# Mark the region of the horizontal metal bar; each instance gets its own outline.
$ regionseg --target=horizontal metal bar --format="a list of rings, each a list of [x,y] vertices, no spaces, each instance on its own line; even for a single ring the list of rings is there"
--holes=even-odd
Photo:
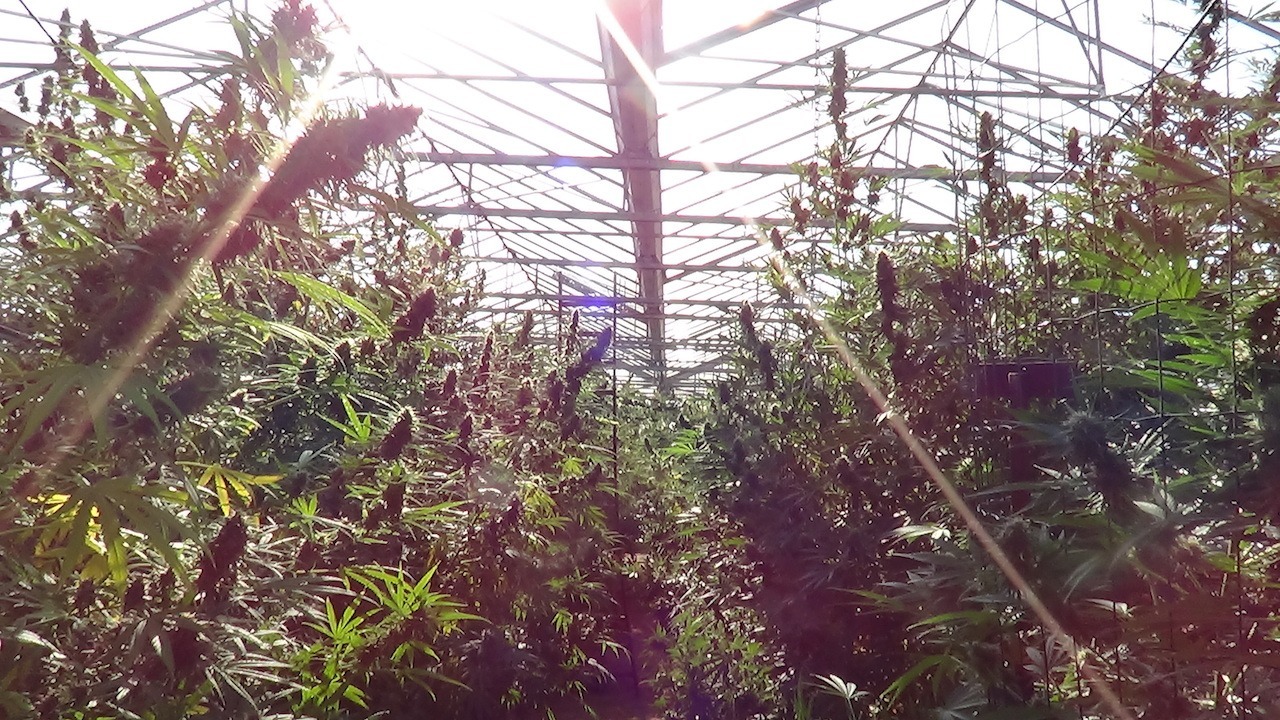
[[[907,86],[881,85],[858,85],[855,80],[846,90],[850,94],[918,96],[1017,98],[1053,100],[1101,101],[1106,100],[1118,102],[1132,101],[1137,95],[1121,95],[1085,92],[1067,92],[1035,89],[1011,90],[1005,87],[981,88],[947,88],[926,84]],[[582,85],[605,86],[619,83],[601,77],[489,75],[430,73],[380,73],[375,76],[381,78],[461,82],[500,82],[531,83],[539,85]],[[788,83],[670,80],[659,83],[663,87],[678,87],[726,90],[760,90],[784,92],[808,92],[820,97],[829,93],[829,87],[807,83]],[[376,77],[371,73],[352,72],[343,74],[348,77]],[[1013,84],[1030,81],[1009,80],[1005,83]],[[11,65],[26,67],[29,65],[13,63]],[[920,73],[903,73],[915,77]]]
[[[491,257],[469,256],[465,260],[481,264],[512,264],[524,266],[539,266],[633,270],[658,270],[678,272],[736,272],[752,274],[765,270],[765,266],[667,263],[652,265],[630,261],[582,260],[572,259],[534,257]]]
[[[530,300],[561,303],[567,307],[606,307],[620,305],[642,305],[649,301],[643,298],[631,296],[590,296],[547,293],[485,292],[485,298],[517,300]],[[739,308],[742,304],[742,300],[681,299],[666,297],[662,302],[668,306],[700,306],[730,308]],[[752,306],[759,310],[765,308],[788,310],[804,310],[805,306],[798,303],[758,303],[752,302]],[[707,320],[717,320],[712,317]]]
[[[548,317],[567,318],[568,311],[559,309],[530,308],[488,307],[476,307],[469,312],[490,315],[523,315],[526,311],[537,317]],[[687,313],[664,313],[660,316],[665,320],[678,320],[704,322],[721,323],[736,317],[736,310],[732,311],[726,310],[725,314],[707,315],[699,315]],[[756,315],[756,321],[760,323],[770,323],[787,324],[792,323],[793,319]],[[619,321],[639,321],[633,314],[619,314]],[[592,316],[598,318],[602,316]]]
[[[419,212],[435,217],[457,215],[487,217],[513,217],[573,220],[591,220],[605,222],[670,222],[694,224],[714,224],[736,226],[751,226],[758,225],[784,227],[792,225],[792,219],[784,217],[744,217],[701,215],[644,213],[619,211],[611,212],[543,209],[531,208],[502,208],[475,206],[444,206],[426,205],[416,207]],[[920,233],[956,232],[959,228],[951,223],[916,223],[909,222],[899,226],[902,231]],[[815,220],[808,224],[817,227],[830,227],[832,223]]]
[[[593,169],[688,171],[708,173],[715,172],[798,176],[796,170],[788,165],[733,162],[720,163],[662,158],[603,156],[521,155],[499,153],[474,153],[420,152],[415,154],[418,160],[448,165],[508,165],[532,167],[571,167]],[[941,167],[898,168],[885,166],[862,166],[849,168],[860,175],[899,179],[942,180],[980,180],[979,172],[975,170],[956,171]],[[1006,171],[1001,174],[1006,181],[1028,183],[1065,182],[1060,172],[1036,171]]]

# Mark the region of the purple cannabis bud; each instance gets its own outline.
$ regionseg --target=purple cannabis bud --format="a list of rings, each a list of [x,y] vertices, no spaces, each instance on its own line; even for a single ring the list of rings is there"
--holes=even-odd
[[[534,316],[532,311],[526,310],[523,316],[521,325],[514,342],[514,348],[521,349],[528,347],[530,343],[534,326]]]
[[[607,326],[598,336],[592,348],[584,352],[581,362],[589,370],[591,366],[596,365],[603,361],[606,352],[612,343],[613,339],[613,329]]]
[[[996,166],[996,156],[997,144],[994,119],[989,112],[983,112],[980,117],[979,124],[979,129],[977,141],[980,164],[980,178],[989,186],[993,186],[996,182],[994,174]]]
[[[215,567],[226,573],[234,569],[242,557],[247,546],[247,531],[243,518],[238,515],[234,515],[226,521],[216,537],[209,545],[209,553]]]
[[[743,301],[739,311],[739,320],[748,348],[754,348],[758,346],[759,342],[754,323],[755,319],[753,307],[748,303]]]
[[[402,515],[405,492],[405,484],[400,482],[390,484],[385,487],[382,495],[383,509],[385,514],[388,519],[395,520],[399,519]]]
[[[401,456],[411,440],[414,426],[413,412],[408,408],[403,409],[394,425],[383,439],[378,451],[378,456],[386,460],[394,460]]]
[[[782,252],[784,249],[784,242],[779,230],[776,227],[771,229],[770,234],[770,241],[775,252]]]
[[[488,381],[491,371],[494,347],[494,337],[491,331],[486,337],[479,360],[473,384],[473,388],[481,389]]]
[[[459,427],[459,444],[465,446],[470,442],[474,431],[474,421],[472,415],[469,413],[463,417]]]
[[[564,351],[567,356],[575,347],[577,342],[580,325],[580,316],[579,312],[576,308],[571,314],[568,328],[565,337]]]
[[[151,589],[151,594],[153,601],[161,606],[165,606],[171,601],[171,597],[175,584],[175,575],[171,568],[165,571],[156,581],[154,585]]]
[[[829,108],[829,116],[837,129],[837,137],[841,139],[845,138],[845,124],[843,119],[847,106],[846,94],[848,87],[848,72],[845,52],[843,48],[835,49],[833,56],[832,87]]]
[[[217,602],[225,596],[225,592],[236,579],[236,567],[243,555],[247,546],[247,531],[243,519],[238,515],[232,515],[224,524],[217,535],[209,544],[198,565],[199,571],[195,584],[196,588],[207,602]]]
[[[145,604],[145,597],[143,579],[139,578],[132,581],[128,586],[122,600],[122,611],[128,613],[134,610],[141,610]]]
[[[757,357],[764,382],[765,388],[770,391],[775,391],[777,386],[776,373],[776,368],[772,351],[772,344],[769,342],[764,342],[759,345],[757,352]]]
[[[391,336],[392,342],[398,343],[417,339],[421,337],[426,321],[434,317],[437,311],[437,299],[435,287],[429,287],[414,299],[408,311],[397,320]]]
[[[1079,164],[1082,160],[1082,152],[1080,144],[1080,132],[1075,128],[1070,128],[1067,133],[1066,144],[1068,160],[1073,165]]]
[[[517,409],[522,409],[528,406],[533,401],[533,391],[527,382],[521,385],[517,393],[515,401],[515,405]]]
[[[899,289],[896,277],[896,271],[892,261],[886,253],[880,252],[877,259],[876,270],[876,286],[881,305],[883,316],[882,326],[886,328],[886,335],[891,334],[891,324],[900,319],[900,309],[897,302]]]
[[[334,353],[338,368],[343,371],[347,371],[351,368],[353,359],[352,354],[352,347],[349,340],[343,340],[334,347]]]

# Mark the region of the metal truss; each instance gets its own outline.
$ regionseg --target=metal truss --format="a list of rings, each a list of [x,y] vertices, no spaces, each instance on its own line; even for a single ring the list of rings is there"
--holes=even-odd
[[[685,390],[723,370],[737,305],[751,301],[765,323],[800,309],[780,303],[763,276],[769,251],[760,244],[761,228],[790,228],[785,208],[797,174],[834,136],[827,114],[830,55],[844,48],[852,77],[844,120],[862,151],[852,162],[888,183],[875,212],[898,214],[904,221],[888,242],[910,242],[966,227],[977,185],[977,117],[987,111],[997,120],[1005,178],[1031,198],[1075,176],[1061,149],[1069,128],[1088,136],[1123,123],[1195,19],[1194,3],[1141,0],[813,0],[777,1],[744,19],[738,0],[590,0],[536,3],[474,1],[475,10],[453,8],[453,23],[436,22],[444,4],[387,2],[318,0],[360,50],[343,60],[341,89],[356,98],[387,93],[425,110],[421,134],[414,142],[410,192],[419,210],[443,226],[466,230],[468,256],[486,276],[488,293],[476,318],[510,322],[531,311],[548,339],[577,311],[586,329],[618,325],[618,368],[640,384]],[[151,71],[155,85],[174,95],[202,91],[210,82],[208,64],[233,38],[210,30],[231,11],[270,12],[266,0],[170,0],[161,4],[109,0],[84,5],[109,62]],[[46,33],[56,34],[62,2],[27,0],[37,19],[17,0],[0,0],[0,91],[34,79],[51,67]],[[1230,5],[1233,53],[1275,48],[1280,28],[1243,0]],[[826,231],[820,223],[803,235],[787,231],[789,242],[819,242]],[[0,110],[18,112],[7,93]]]

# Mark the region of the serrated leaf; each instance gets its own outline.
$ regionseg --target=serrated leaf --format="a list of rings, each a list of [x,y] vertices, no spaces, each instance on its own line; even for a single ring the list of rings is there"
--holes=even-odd
[[[300,293],[317,303],[326,306],[335,306],[347,309],[357,316],[364,324],[368,334],[378,337],[386,337],[389,333],[389,328],[368,306],[358,299],[313,277],[293,272],[276,271],[271,274],[294,286]]]

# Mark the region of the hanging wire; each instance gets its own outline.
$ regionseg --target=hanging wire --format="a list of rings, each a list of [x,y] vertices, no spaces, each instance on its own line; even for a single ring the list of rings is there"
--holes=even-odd
[[[25,0],[18,0],[25,12],[37,25],[41,31],[55,47],[60,44],[48,30],[45,25],[34,13],[30,8]]]

